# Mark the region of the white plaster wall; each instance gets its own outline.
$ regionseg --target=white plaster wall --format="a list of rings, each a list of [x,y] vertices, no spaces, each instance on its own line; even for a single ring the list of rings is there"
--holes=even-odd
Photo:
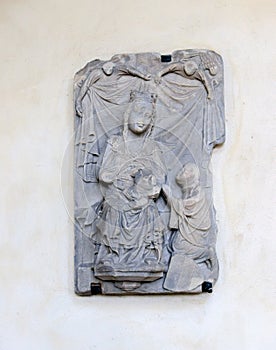
[[[1,227],[0,349],[55,350],[121,349],[126,350],[154,349],[238,350],[273,349],[276,345],[273,323],[275,308],[275,230],[273,200],[273,149],[275,130],[273,126],[274,95],[273,75],[275,52],[272,48],[273,29],[274,1],[240,0],[211,0],[207,1],[175,0],[164,1],[80,0],[0,0],[0,23],[1,95],[0,112],[1,196],[0,223]],[[219,229],[218,250],[221,266],[220,279],[212,295],[156,297],[77,297],[73,290],[73,226],[70,216],[72,212],[72,149],[65,151],[73,133],[72,80],[74,73],[90,60],[98,57],[106,60],[115,53],[154,51],[165,53],[184,48],[212,48],[223,56],[225,64],[225,90],[227,129],[227,143],[214,152],[213,161],[215,196]]]

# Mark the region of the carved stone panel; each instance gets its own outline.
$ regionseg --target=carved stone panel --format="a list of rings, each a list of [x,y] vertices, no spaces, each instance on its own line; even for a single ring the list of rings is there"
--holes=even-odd
[[[98,59],[90,62],[76,74],[74,83],[75,107],[75,291],[80,295],[103,294],[158,294],[211,292],[218,277],[218,263],[215,249],[217,230],[212,195],[212,178],[209,167],[213,147],[223,143],[225,138],[223,87],[223,65],[221,57],[213,51],[203,50],[180,50],[164,56],[157,53],[123,54],[116,55],[106,62]]]

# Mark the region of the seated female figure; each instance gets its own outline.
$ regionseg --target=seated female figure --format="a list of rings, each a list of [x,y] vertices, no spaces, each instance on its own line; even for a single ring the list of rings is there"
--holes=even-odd
[[[154,97],[143,93],[136,93],[132,98],[128,109],[125,114],[123,135],[111,137],[108,142],[99,174],[99,179],[104,195],[104,200],[102,212],[97,224],[100,247],[96,262],[96,276],[105,276],[105,279],[124,280],[127,271],[129,273],[128,280],[135,280],[138,272],[160,272],[164,268],[160,262],[162,252],[163,234],[164,226],[159,215],[155,201],[159,196],[162,185],[165,179],[165,171],[161,156],[161,152],[156,142],[150,138],[154,120]]]

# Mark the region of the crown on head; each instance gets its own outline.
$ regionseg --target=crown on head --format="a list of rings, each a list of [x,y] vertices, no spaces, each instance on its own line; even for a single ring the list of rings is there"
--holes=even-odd
[[[151,92],[132,91],[131,91],[130,94],[130,102],[146,102],[150,103],[155,104],[157,97],[157,95]]]

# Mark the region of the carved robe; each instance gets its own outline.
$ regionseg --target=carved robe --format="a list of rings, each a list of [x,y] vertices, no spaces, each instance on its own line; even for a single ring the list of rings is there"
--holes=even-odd
[[[147,259],[152,260],[158,263],[160,259],[162,247],[164,226],[159,215],[155,201],[158,196],[165,177],[165,173],[161,159],[160,151],[154,141],[146,138],[142,149],[137,150],[136,154],[130,153],[122,136],[115,136],[108,141],[108,145],[103,158],[103,162],[99,174],[99,178],[104,194],[104,201],[102,213],[97,223],[99,242],[101,246],[98,259],[98,263],[105,262],[111,259],[113,265],[120,264],[131,265],[135,266],[138,263],[145,263]],[[146,171],[148,175],[135,184],[134,178],[137,171]]]
[[[197,247],[206,247],[207,242],[208,238],[208,231],[211,226],[210,214],[208,204],[205,197],[203,190],[199,187],[198,193],[194,196],[187,199],[183,199],[171,198],[171,213],[169,225],[171,229],[179,229],[180,237],[176,237],[174,241],[174,249],[178,251],[184,250],[181,247],[181,242],[186,246],[191,245]]]
[[[210,211],[204,192],[199,186],[197,194],[190,198],[184,199],[171,198],[171,213],[169,225],[171,229],[177,229],[172,244],[173,253],[164,285],[165,288],[172,291],[193,291],[203,283],[206,277],[197,263],[207,262],[210,269],[209,277],[211,277],[211,270],[216,261],[216,257],[213,252],[213,249],[209,249],[208,234],[211,228]]]

